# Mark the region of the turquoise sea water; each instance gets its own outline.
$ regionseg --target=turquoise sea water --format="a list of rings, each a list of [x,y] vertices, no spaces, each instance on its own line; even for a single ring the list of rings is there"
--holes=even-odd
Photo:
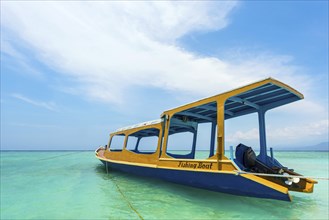
[[[94,152],[88,151],[74,152],[59,151],[55,152],[1,152],[1,219],[328,219],[328,180],[320,180],[312,194],[296,193],[292,192],[293,202],[287,202],[229,195],[188,187],[150,178],[134,176],[119,172],[106,172],[103,165],[94,156]],[[307,176],[315,176],[328,177],[328,152],[275,152],[276,158],[285,165]]]

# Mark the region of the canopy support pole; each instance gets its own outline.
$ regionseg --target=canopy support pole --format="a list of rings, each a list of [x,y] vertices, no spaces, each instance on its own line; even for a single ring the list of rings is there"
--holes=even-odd
[[[265,164],[267,159],[267,154],[266,137],[265,119],[265,112],[267,112],[263,109],[261,107],[258,111],[259,127],[260,146],[260,154],[259,156],[262,162],[263,161]]]
[[[192,150],[191,155],[192,159],[195,159],[196,146],[197,138],[197,129],[199,128],[196,128],[193,133],[193,139]]]
[[[218,125],[214,122],[212,122],[211,131],[211,137],[210,146],[210,150],[209,157],[212,157],[214,154],[215,145],[216,125]]]
[[[140,140],[141,140],[141,137],[138,137],[135,147],[134,151],[137,152],[138,152],[138,148]]]

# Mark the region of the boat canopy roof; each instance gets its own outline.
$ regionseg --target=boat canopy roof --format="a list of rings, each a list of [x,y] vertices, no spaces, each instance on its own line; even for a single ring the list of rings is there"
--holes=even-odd
[[[158,119],[156,120],[155,120],[144,122],[137,124],[124,127],[118,129],[114,132],[119,132],[129,130],[131,129],[144,127],[146,126],[158,124],[162,122],[162,119]],[[137,137],[139,134],[138,132],[136,135]],[[151,130],[150,133],[153,133]],[[139,133],[141,134],[143,133]],[[151,134],[150,136],[152,136]]]
[[[232,118],[256,112],[261,110],[264,111],[284,105],[298,100],[303,99],[303,95],[292,88],[276,80],[270,78],[234,90],[211,97],[174,109],[164,112],[163,115],[169,112],[175,112],[174,117],[179,118],[188,117],[188,120],[200,123],[207,122],[212,122],[216,120],[217,114],[217,105],[216,101],[224,97],[226,100],[224,105],[225,119]],[[204,102],[209,99],[209,102]],[[182,109],[182,111],[178,110]]]
[[[303,99],[303,95],[296,91],[287,89],[287,88],[271,82],[270,82],[263,85],[242,93],[229,98],[225,103],[225,119],[229,118],[233,118],[239,116],[255,112],[262,110],[266,111],[270,109],[278,107],[301,99]]]
[[[224,100],[224,119],[228,119],[256,112],[262,111],[264,112],[270,109],[278,107],[304,98],[302,94],[285,84],[272,78],[269,78],[264,80],[254,83],[217,95],[184,105],[164,112],[161,116],[162,117],[168,114],[173,115],[171,122],[171,126],[169,134],[176,133],[188,130],[192,131],[196,129],[197,123],[214,122],[217,120],[217,100]],[[149,125],[154,125],[162,122],[163,118],[160,119],[142,123],[117,129],[115,133],[118,133],[136,128],[146,128],[146,130],[134,133],[133,136],[137,137],[158,135],[158,129],[148,129]]]
[[[138,138],[147,137],[155,136],[159,136],[159,129],[153,128],[149,128],[141,130],[140,130],[134,133],[130,134],[130,136],[133,136]]]

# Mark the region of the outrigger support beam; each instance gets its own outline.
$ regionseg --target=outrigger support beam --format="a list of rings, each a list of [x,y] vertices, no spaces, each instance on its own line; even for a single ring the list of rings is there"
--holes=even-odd
[[[254,103],[244,99],[242,99],[238,97],[230,97],[229,100],[240,103],[247,105],[254,108],[258,110],[260,109],[260,106]]]
[[[210,117],[195,113],[187,112],[180,112],[175,114],[177,115],[190,116],[198,118],[204,119],[208,121],[214,121],[214,119]]]
[[[234,116],[234,113],[228,110],[223,111],[226,112],[224,113],[230,116]]]

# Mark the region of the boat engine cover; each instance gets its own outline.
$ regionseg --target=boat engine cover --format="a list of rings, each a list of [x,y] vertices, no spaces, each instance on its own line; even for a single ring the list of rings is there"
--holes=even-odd
[[[255,152],[251,149],[253,148],[244,145],[240,143],[236,148],[236,158],[238,162],[242,164],[245,168],[250,168],[254,166],[255,166],[256,162],[256,157]]]
[[[253,148],[249,147],[248,148],[244,154],[244,166],[248,168],[254,167],[256,164],[256,157],[255,152],[251,149]]]

